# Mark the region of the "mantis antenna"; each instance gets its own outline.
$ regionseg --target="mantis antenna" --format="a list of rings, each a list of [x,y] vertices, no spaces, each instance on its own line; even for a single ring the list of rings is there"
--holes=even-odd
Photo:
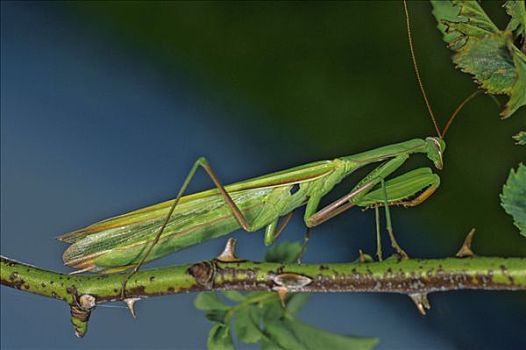
[[[416,61],[416,57],[414,48],[411,28],[410,23],[410,18],[407,4],[407,0],[403,0],[406,23],[407,33],[409,44],[412,61],[415,72],[419,86],[427,108],[433,123],[435,129],[439,137],[443,139],[452,123],[455,118],[465,105],[481,91],[479,90],[475,91],[462,101],[449,118],[442,132],[439,127],[423,85],[418,66]]]
[[[410,20],[408,8],[406,0],[403,1],[404,6],[404,10],[406,19],[406,25],[409,44],[413,65],[419,86],[429,113],[438,136],[442,139],[442,132],[441,132],[435,117],[426,93],[424,87],[416,60],[415,50],[414,50]]]
[[[456,116],[467,103],[468,102],[478,94],[482,91],[481,90],[477,90],[471,94],[466,98],[462,101],[452,114],[448,120],[443,130],[442,131],[442,138],[444,138],[448,130]]]

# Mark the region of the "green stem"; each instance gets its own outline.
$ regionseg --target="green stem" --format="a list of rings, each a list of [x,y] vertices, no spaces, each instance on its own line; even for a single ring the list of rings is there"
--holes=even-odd
[[[292,292],[387,292],[414,295],[424,295],[431,292],[467,289],[494,290],[526,290],[526,258],[475,257],[467,258],[423,259],[387,259],[381,262],[325,264],[287,264],[240,261],[223,262],[216,259],[194,264],[190,264],[140,271],[128,282],[124,299],[121,294],[121,286],[128,273],[101,275],[71,275],[48,271],[2,257],[0,262],[1,284],[24,291],[65,301],[71,308],[72,318],[78,337],[85,334],[90,313],[95,306],[107,302],[188,292],[216,290],[271,291],[284,288]]]

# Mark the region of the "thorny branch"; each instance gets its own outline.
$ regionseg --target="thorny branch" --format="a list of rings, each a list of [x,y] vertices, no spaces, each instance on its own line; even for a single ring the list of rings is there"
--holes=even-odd
[[[24,291],[61,300],[70,305],[71,319],[77,336],[82,337],[86,332],[90,313],[97,305],[109,302],[124,301],[134,316],[134,303],[143,298],[180,293],[219,290],[260,291],[274,291],[283,299],[288,292],[381,292],[406,294],[412,298],[420,312],[424,314],[430,307],[426,294],[433,292],[466,289],[514,291],[526,289],[526,258],[476,257],[469,248],[470,239],[468,238],[456,257],[439,259],[399,259],[394,257],[380,262],[370,262],[363,256],[355,262],[333,264],[296,264],[262,263],[239,259],[234,255],[235,241],[229,240],[223,253],[214,259],[197,263],[140,271],[128,282],[124,295],[121,289],[127,273],[80,276],[47,271],[36,267],[1,257],[1,284]]]

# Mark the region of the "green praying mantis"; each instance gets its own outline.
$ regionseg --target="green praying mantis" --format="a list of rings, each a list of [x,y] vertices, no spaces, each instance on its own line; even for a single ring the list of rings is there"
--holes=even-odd
[[[397,243],[390,226],[388,208],[395,205],[414,206],[424,202],[439,186],[441,178],[428,167],[419,168],[389,179],[392,174],[414,154],[423,154],[432,162],[435,168],[442,169],[445,144],[443,138],[452,121],[463,106],[474,94],[463,101],[452,115],[443,131],[439,129],[424,90],[417,65],[413,47],[407,6],[404,1],[408,36],[414,67],[419,85],[438,136],[418,138],[331,160],[319,161],[224,186],[206,158],[199,158],[193,165],[175,199],[134,211],[93,224],[85,228],[60,236],[60,240],[71,244],[63,254],[64,263],[82,272],[87,271],[109,273],[132,269],[134,273],[145,263],[207,240],[223,236],[240,229],[251,232],[265,228],[264,243],[269,245],[278,237],[296,209],[305,205],[304,221],[307,228],[313,228],[355,206],[364,208],[373,207],[385,207],[388,221],[388,230],[393,248],[403,257],[407,256]],[[345,178],[364,166],[378,163],[377,167],[362,179],[345,195],[323,208],[319,208],[320,200]],[[215,188],[194,194],[184,195],[196,171],[202,167],[214,183]]]
[[[320,161],[229,185],[224,187],[205,158],[198,159],[194,164],[176,199],[142,209],[97,223],[80,230],[61,236],[61,240],[72,244],[65,252],[63,257],[66,264],[80,270],[113,272],[132,267],[144,256],[144,262],[150,261],[203,241],[228,234],[240,228],[252,232],[265,227],[265,243],[270,244],[277,237],[296,208],[306,205],[304,219],[307,227],[315,227],[353,206],[369,207],[382,204],[384,200],[382,181],[397,169],[414,153],[424,153],[440,170],[445,143],[435,136],[424,139],[416,139],[333,160]],[[428,168],[419,168],[385,182],[388,205],[417,205],[428,197],[439,185],[439,177]],[[347,176],[363,166],[381,161],[385,161],[359,182],[348,194],[318,211],[318,205],[322,197]],[[199,166],[203,168],[215,183],[217,188],[190,195],[182,196]],[[422,191],[416,199],[407,199]],[[279,217],[284,217],[282,224],[278,226]]]

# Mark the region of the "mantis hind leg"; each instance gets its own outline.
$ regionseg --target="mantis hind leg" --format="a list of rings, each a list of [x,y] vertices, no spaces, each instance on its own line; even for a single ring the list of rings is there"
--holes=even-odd
[[[302,264],[305,253],[309,239],[310,241],[311,228],[307,228],[307,229],[304,235],[304,239],[301,250],[298,256],[297,261],[298,264]]]
[[[157,234],[152,242],[144,251],[138,263],[134,265],[132,272],[127,276],[123,282],[121,291],[124,299],[125,293],[126,285],[129,280],[140,268],[144,263],[154,247],[159,241],[175,210],[181,198],[185,192],[199,167],[203,168],[218,189],[221,195],[230,209],[233,215],[242,228],[247,231],[251,231],[251,225],[240,210],[227,192],[216,174],[205,157],[199,157],[194,163],[186,177],[176,197],[173,202],[167,215]]]

